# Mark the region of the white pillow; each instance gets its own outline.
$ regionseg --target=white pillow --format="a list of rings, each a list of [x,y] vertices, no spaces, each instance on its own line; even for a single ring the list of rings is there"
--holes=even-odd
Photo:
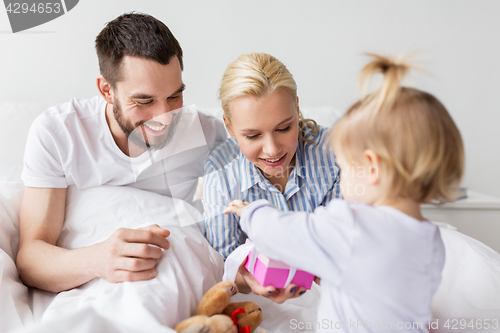
[[[16,266],[12,258],[0,249],[0,315],[1,331],[6,332],[21,326],[30,324],[34,321],[32,312],[30,306],[28,288],[23,284],[19,278]]]
[[[24,195],[24,185],[20,178],[21,166],[0,166],[0,248],[14,261],[17,254],[17,251],[19,239],[19,214],[23,193]]]
[[[0,167],[0,301],[0,315],[1,331],[7,331],[25,325],[32,324],[34,320],[30,306],[30,299],[28,293],[28,288],[23,284],[19,278],[15,262],[18,247],[19,237],[19,223],[18,218],[23,192],[24,194],[24,185],[19,178],[20,168],[8,167]]]
[[[445,319],[440,321],[441,328],[448,318],[466,318],[499,319],[500,326],[500,254],[478,241],[455,230],[441,227],[440,229],[446,252],[446,258],[441,283],[435,295],[432,306],[433,316],[438,319]]]

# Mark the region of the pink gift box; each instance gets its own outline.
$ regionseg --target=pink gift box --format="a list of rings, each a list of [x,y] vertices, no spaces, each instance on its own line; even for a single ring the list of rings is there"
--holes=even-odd
[[[258,282],[263,286],[273,286],[276,288],[284,288],[290,272],[290,266],[281,262],[272,259],[262,254],[258,253],[255,262],[253,275]],[[291,283],[297,285],[297,287],[304,287],[309,290],[311,287],[314,279],[314,275],[304,271],[297,269]],[[252,250],[247,257],[247,261],[244,266],[250,271],[250,259],[255,249]]]

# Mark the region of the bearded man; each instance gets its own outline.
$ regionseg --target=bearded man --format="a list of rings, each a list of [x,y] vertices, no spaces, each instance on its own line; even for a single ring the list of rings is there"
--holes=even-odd
[[[157,260],[162,256],[162,249],[169,249],[168,231],[155,225],[141,229],[120,229],[104,242],[70,251],[56,246],[64,223],[67,187],[73,185],[80,189],[103,185],[130,186],[190,201],[196,189],[198,177],[203,175],[203,162],[213,148],[225,139],[224,127],[212,117],[200,113],[193,108],[183,106],[183,92],[185,88],[182,78],[183,63],[181,46],[166,25],[153,17],[145,14],[132,13],[123,15],[108,23],[97,37],[95,43],[100,69],[96,82],[100,95],[84,100],[73,99],[67,103],[50,108],[35,120],[28,136],[22,177],[26,187],[20,214],[20,237],[17,265],[20,277],[26,285],[48,291],[57,292],[77,287],[97,277],[113,282],[149,280],[155,277]]]

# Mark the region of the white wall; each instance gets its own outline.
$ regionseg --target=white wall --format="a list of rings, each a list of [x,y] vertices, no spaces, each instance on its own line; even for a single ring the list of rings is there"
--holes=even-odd
[[[189,1],[81,0],[79,4],[64,16],[23,33],[11,34],[5,10],[0,9],[0,100],[25,101],[63,102],[72,97],[84,98],[96,94],[94,79],[98,71],[93,41],[106,22],[125,12],[134,10],[151,14],[166,23],[180,42],[185,52],[185,66],[184,81],[187,86],[185,102],[202,107],[217,107],[216,92],[224,67],[241,53],[260,51],[271,53],[281,59],[296,77],[302,106],[333,106],[344,110],[357,99],[356,84],[358,72],[366,59],[360,54],[367,52],[419,51],[420,64],[432,74],[416,74],[410,84],[434,93],[447,107],[461,130],[466,145],[467,169],[464,184],[474,190],[500,197],[500,174],[496,171],[500,163],[500,100],[498,96],[500,92],[500,0],[411,1],[391,0],[340,1],[318,0]]]

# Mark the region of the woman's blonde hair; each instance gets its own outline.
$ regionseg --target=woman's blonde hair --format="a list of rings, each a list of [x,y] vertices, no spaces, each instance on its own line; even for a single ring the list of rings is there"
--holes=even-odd
[[[373,60],[363,68],[359,80],[360,86],[366,85],[375,74],[380,73],[384,76],[382,85],[375,91],[369,94],[350,107],[344,117],[340,119],[331,132],[331,137],[334,147],[340,147],[342,153],[348,161],[353,161],[367,149],[374,151],[379,156],[380,166],[379,174],[386,180],[387,190],[391,195],[404,197],[422,203],[435,199],[440,200],[452,200],[458,187],[464,171],[464,156],[463,143],[458,129],[447,111],[440,101],[431,94],[412,88],[401,86],[401,82],[411,67],[407,63],[378,55],[368,54]]]
[[[297,103],[297,87],[292,75],[283,63],[273,56],[265,53],[252,53],[250,54],[242,54],[236,60],[229,64],[223,75],[221,86],[219,90],[219,98],[221,101],[225,117],[230,121],[230,110],[229,106],[230,102],[237,98],[248,96],[261,97],[278,90],[287,91],[295,104]],[[304,119],[301,112],[299,110],[299,138],[309,142],[316,143],[312,140],[304,138],[303,133],[306,125],[313,129],[313,136],[318,130],[318,125],[313,119]]]

